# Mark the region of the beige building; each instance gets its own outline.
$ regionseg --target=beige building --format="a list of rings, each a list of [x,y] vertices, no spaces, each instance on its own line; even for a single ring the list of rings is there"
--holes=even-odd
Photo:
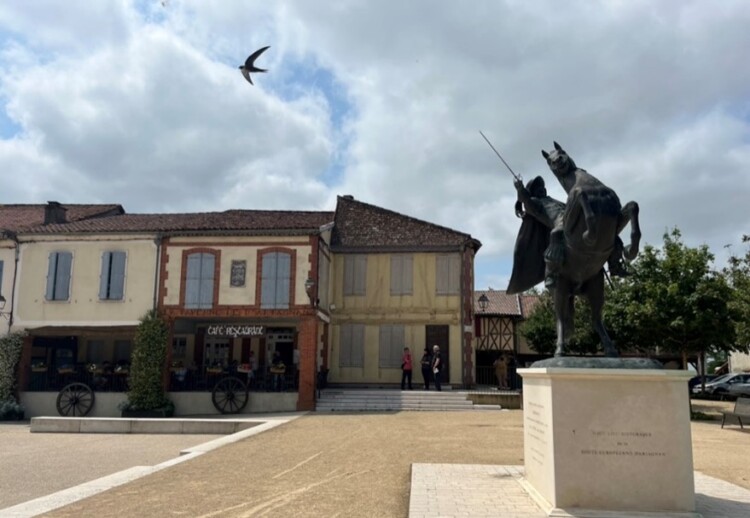
[[[165,318],[171,334],[163,381],[179,413],[208,413],[220,409],[215,394],[227,378],[240,379],[251,395],[238,411],[313,409],[319,373],[326,373],[328,383],[344,386],[391,385],[400,382],[402,347],[411,347],[416,365],[424,346],[440,345],[447,368],[443,382],[469,387],[473,382],[473,258],[481,244],[468,235],[345,197],[340,197],[335,211],[230,211],[192,214],[128,214],[118,205],[86,206],[66,205],[0,206],[0,228],[6,229],[0,247],[6,329],[27,332],[19,374],[21,398],[30,415],[54,414],[57,393],[72,383],[82,383],[97,396],[92,415],[114,415],[126,392],[133,338],[140,318],[153,307]],[[280,375],[271,367],[279,361],[286,366]]]
[[[469,235],[345,197],[339,197],[331,242],[332,261],[330,302],[331,336],[325,365],[330,370],[329,381],[345,385],[374,386],[399,383],[401,378],[401,360],[404,347],[409,347],[413,357],[415,383],[419,384],[418,363],[424,348],[438,345],[447,368],[442,375],[442,382],[461,386],[472,386],[474,372],[471,346],[473,313],[472,294],[473,288],[474,256],[482,244]]]

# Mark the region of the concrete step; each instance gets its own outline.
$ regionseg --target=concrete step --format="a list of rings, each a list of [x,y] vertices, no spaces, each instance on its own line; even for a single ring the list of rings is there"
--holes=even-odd
[[[341,411],[346,412],[371,411],[463,411],[476,409],[475,408],[466,391],[434,391],[386,389],[358,390],[327,389],[322,391],[315,408],[321,412],[332,412]]]

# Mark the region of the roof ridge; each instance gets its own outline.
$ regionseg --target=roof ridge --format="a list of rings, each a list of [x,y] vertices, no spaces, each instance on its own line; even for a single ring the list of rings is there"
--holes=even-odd
[[[471,235],[451,228],[424,220],[398,212],[394,210],[382,207],[369,203],[358,200],[352,197],[337,195],[337,201],[343,200],[347,202],[352,202],[369,207],[378,211],[389,213],[401,217],[426,225],[444,230],[470,238],[471,238]],[[338,213],[338,202],[336,211]]]

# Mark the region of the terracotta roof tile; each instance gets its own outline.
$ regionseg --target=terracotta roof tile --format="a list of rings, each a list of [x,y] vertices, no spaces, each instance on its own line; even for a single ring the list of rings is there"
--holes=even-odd
[[[156,214],[126,214],[109,217],[92,219],[62,224],[51,224],[25,229],[25,233],[35,234],[105,233],[138,232],[186,232],[199,231],[203,232],[244,231],[317,231],[320,227],[333,221],[333,212],[312,211],[228,210],[223,212]]]
[[[395,249],[414,250],[427,249],[459,249],[468,243],[478,250],[482,243],[467,234],[401,214],[393,211],[358,201],[349,196],[339,196],[335,216],[335,224],[332,235],[332,249],[342,251],[352,251],[374,249],[385,251]]]
[[[46,204],[1,204],[0,209],[0,229],[4,230],[17,231],[26,228],[44,225]],[[98,217],[124,213],[122,206],[118,204],[62,204],[62,208],[66,209],[65,213],[67,221],[80,221]]]
[[[539,301],[538,295],[510,295],[502,290],[476,290],[474,293],[475,313],[478,315],[491,315],[514,316],[526,319],[530,313]],[[479,304],[479,299],[483,294],[487,296],[488,300],[487,308],[483,311]]]

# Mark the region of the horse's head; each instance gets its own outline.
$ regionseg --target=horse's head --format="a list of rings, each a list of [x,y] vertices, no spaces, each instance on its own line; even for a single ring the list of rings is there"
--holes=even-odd
[[[558,143],[554,141],[554,150],[549,153],[543,150],[542,151],[542,155],[546,160],[552,172],[559,178],[563,177],[576,170],[576,166],[574,162]]]

